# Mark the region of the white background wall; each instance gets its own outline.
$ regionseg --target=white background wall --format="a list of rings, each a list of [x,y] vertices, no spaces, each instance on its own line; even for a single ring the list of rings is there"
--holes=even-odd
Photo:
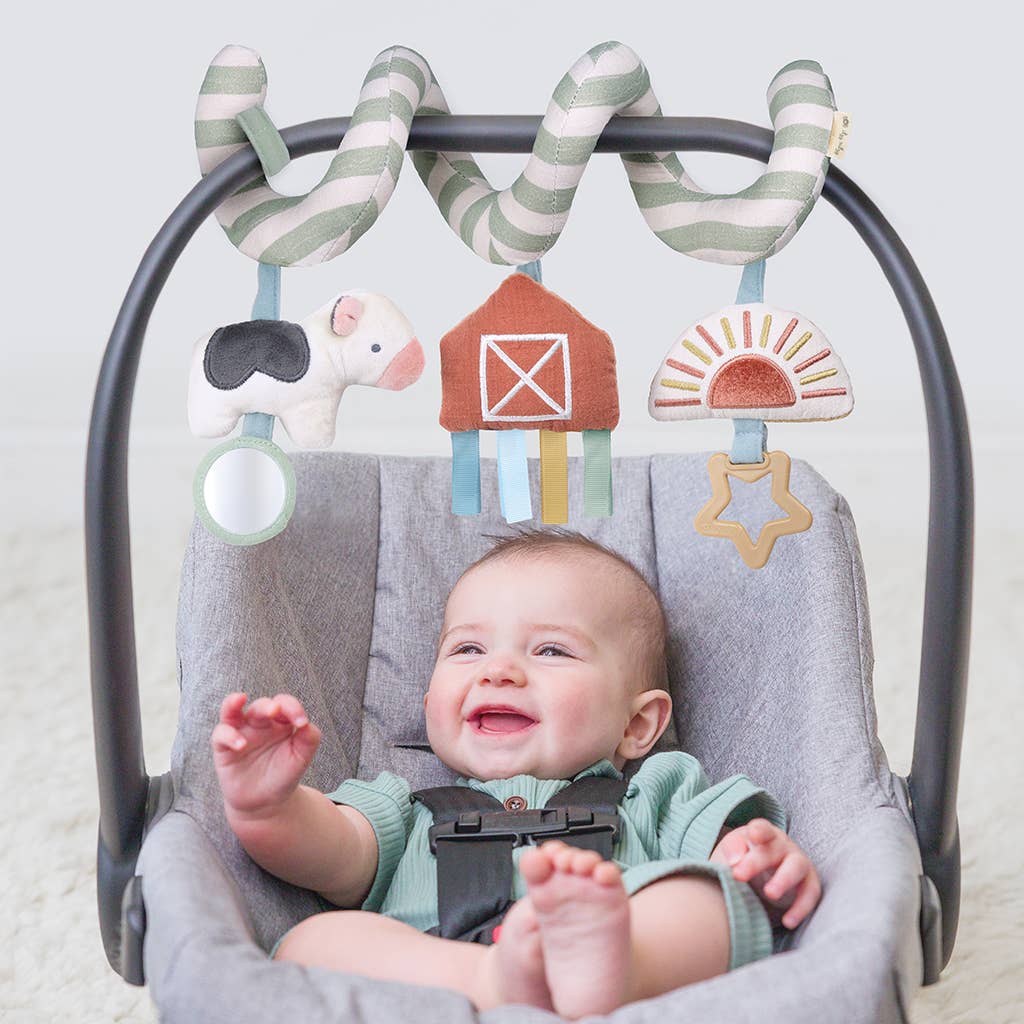
[[[199,3],[189,0],[159,6],[104,0],[90,5],[35,6],[9,41],[3,72],[8,108],[4,265],[8,339],[0,447],[6,479],[20,482],[2,512],[12,526],[78,522],[84,442],[95,377],[107,334],[139,258],[166,215],[197,178],[191,114],[208,61],[227,41],[247,44],[262,54],[270,77],[268,108],[280,125],[351,112],[365,71],[377,51],[397,42],[416,48],[429,60],[456,113],[541,113],[562,73],[596,41],[619,38],[641,54],[666,113],[721,116],[769,125],[764,92],[775,71],[793,58],[817,58],[832,79],[839,105],[855,118],[849,155],[838,165],[867,191],[901,234],[935,296],[964,385],[978,461],[981,518],[1006,505],[994,495],[1017,466],[1023,434],[1010,397],[1024,363],[1012,276],[1020,225],[1013,43],[993,4],[974,4],[954,22],[926,4],[733,4],[716,7],[620,3],[488,5]],[[770,441],[817,465],[854,503],[878,501],[914,534],[922,528],[926,496],[924,413],[912,344],[893,296],[868,252],[844,220],[822,201],[793,242],[768,265],[766,298],[815,319],[837,347],[853,377],[857,406],[846,422],[772,427]],[[609,331],[618,346],[623,417],[613,441],[615,453],[723,447],[730,443],[729,425],[656,425],[645,412],[649,377],[682,327],[733,299],[739,270],[699,263],[660,244],[642,221],[617,158],[600,155],[587,169],[566,232],[544,263],[545,281]],[[354,388],[343,397],[337,448],[446,454],[448,439],[439,426],[438,337],[494,289],[507,270],[480,262],[447,228],[409,162],[390,204],[371,232],[348,253],[321,267],[284,272],[284,316],[300,317],[340,288],[361,285],[388,292],[407,310],[427,348],[424,378],[406,394]],[[185,419],[186,366],[192,340],[213,326],[247,317],[256,273],[210,219],[175,268],[154,314],[142,357],[132,424],[132,497],[135,516],[188,516],[189,476],[207,444],[190,438]],[[706,188],[731,191],[752,181],[759,166],[738,158],[688,153],[684,163]],[[481,160],[494,185],[510,185],[526,157],[491,155]],[[897,496],[879,491],[875,458],[896,465]]]

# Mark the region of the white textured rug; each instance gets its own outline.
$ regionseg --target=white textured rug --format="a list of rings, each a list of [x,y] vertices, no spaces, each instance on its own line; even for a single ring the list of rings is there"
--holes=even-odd
[[[101,947],[95,905],[96,788],[90,707],[82,540],[77,528],[31,528],[2,535],[3,697],[3,748],[7,827],[0,857],[4,913],[0,927],[0,1019],[9,1022],[150,1022],[156,1019],[146,991],[128,987],[108,969]],[[920,992],[911,1010],[914,1022],[1009,1022],[1023,1020],[1024,972],[1021,968],[1024,910],[1021,876],[1024,836],[1018,798],[1024,781],[1019,730],[1024,718],[1024,690],[1018,644],[1024,617],[1024,548],[1018,535],[979,529],[970,693],[959,799],[963,854],[963,903],[956,952],[940,983]],[[860,532],[866,554],[877,662],[876,683],[882,735],[894,769],[904,775],[909,765],[914,715],[922,591],[919,569],[907,567],[907,549],[922,550],[923,538],[897,536],[861,523]],[[178,569],[186,528],[183,522],[170,529],[135,528],[134,555],[136,621],[147,767],[153,775],[166,769],[177,710],[173,638]]]

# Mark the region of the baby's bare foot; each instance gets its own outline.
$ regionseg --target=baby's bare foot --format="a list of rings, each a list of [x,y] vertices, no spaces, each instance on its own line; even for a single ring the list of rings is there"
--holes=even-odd
[[[611,1012],[626,1000],[629,982],[630,950],[630,916],[628,900],[617,865],[601,859],[597,852],[577,849],[558,841],[551,841],[536,849],[525,851],[519,864],[539,926],[546,976],[555,1011],[570,1019]]]
[[[516,902],[505,916],[497,943],[497,959],[502,1003],[524,1004],[552,1011],[554,1008],[546,979],[540,933],[535,912],[529,897],[524,897]]]

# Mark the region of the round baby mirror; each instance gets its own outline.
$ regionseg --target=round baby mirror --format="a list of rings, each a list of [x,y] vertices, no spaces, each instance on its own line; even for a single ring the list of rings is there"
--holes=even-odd
[[[271,441],[243,435],[213,449],[205,457],[197,470],[194,486],[195,505],[199,516],[209,531],[221,540],[233,545],[254,545],[269,539],[282,531],[290,519],[295,503],[295,475],[289,460],[281,449]]]

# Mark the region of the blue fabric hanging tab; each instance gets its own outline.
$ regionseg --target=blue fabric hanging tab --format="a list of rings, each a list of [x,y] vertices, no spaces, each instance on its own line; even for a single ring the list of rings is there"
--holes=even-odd
[[[522,273],[530,277],[539,284],[542,283],[541,260],[537,259],[526,264],[517,266],[517,272]]]
[[[280,294],[281,268],[275,265],[258,263],[258,290],[252,309],[251,319],[258,320],[275,320],[280,319]]]
[[[499,495],[502,513],[507,522],[512,523],[532,518],[532,510],[524,430],[497,430],[497,444]]]
[[[767,442],[767,428],[763,420],[755,419],[742,419],[738,418],[733,420],[734,428],[734,440],[729,460],[733,465],[746,464],[758,464],[763,461]]]
[[[451,486],[452,500],[451,510],[454,515],[475,515],[481,512],[480,466],[479,459],[479,433],[476,429],[451,433],[452,453],[452,482]]]
[[[274,265],[257,263],[258,281],[257,293],[253,304],[251,320],[276,320],[280,318],[280,291],[281,267]],[[244,415],[241,435],[272,440],[276,417],[262,412],[254,412]]]
[[[244,414],[241,436],[262,438],[268,440],[272,440],[275,421],[275,415],[259,412]]]
[[[729,459],[732,464],[757,464],[763,462],[767,441],[767,429],[763,420],[738,418],[733,420],[734,428],[734,440]],[[735,304],[763,303],[764,284],[766,260],[762,259],[744,266]]]
[[[744,266],[735,304],[763,303],[764,284],[766,260],[762,259]]]

